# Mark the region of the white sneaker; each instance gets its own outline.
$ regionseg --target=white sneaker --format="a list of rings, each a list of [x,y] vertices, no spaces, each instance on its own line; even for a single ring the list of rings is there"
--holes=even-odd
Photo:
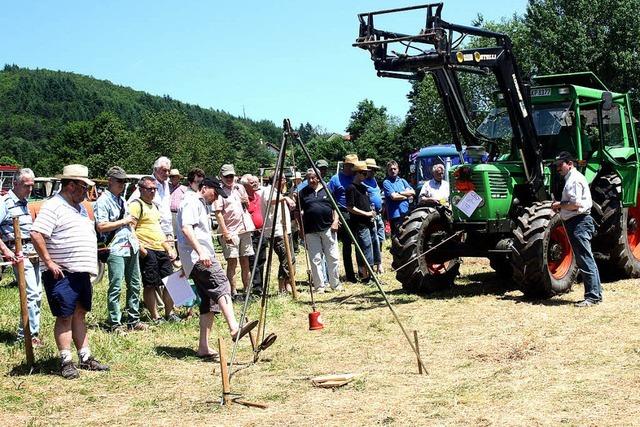
[[[336,292],[341,292],[345,291],[344,287],[341,285],[339,285],[334,288],[331,289]]]
[[[322,294],[328,291],[327,290],[325,287],[322,287],[314,289],[314,292],[317,294]]]

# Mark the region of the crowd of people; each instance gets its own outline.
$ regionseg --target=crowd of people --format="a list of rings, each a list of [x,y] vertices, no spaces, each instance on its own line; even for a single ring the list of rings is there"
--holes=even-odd
[[[260,295],[263,290],[267,249],[271,246],[278,261],[278,290],[283,293],[292,292],[298,243],[306,247],[314,290],[319,293],[344,290],[344,282],[369,281],[368,263],[378,273],[383,272],[382,247],[386,237],[383,216],[385,208],[395,233],[415,192],[399,175],[398,164],[390,161],[387,167],[388,176],[380,187],[375,175],[381,169],[374,159],[359,160],[356,154],[345,156],[342,170],[329,178],[327,160],[317,160],[315,167],[287,178],[267,177],[266,182],[251,173],[238,177],[233,164],[221,166],[218,178],[205,176],[203,169],[193,168],[184,178],[167,157],[159,157],[152,166],[152,173],[139,179],[131,196],[125,199],[127,172],[116,165],[107,170],[107,184],[93,205],[93,221],[84,202],[89,188],[95,186],[87,167],[79,164],[67,165],[59,176],[61,189],[44,203],[34,220],[27,205],[36,177],[31,169],[21,168],[13,177],[13,187],[0,202],[0,249],[5,259],[24,264],[30,332],[34,346],[42,345],[40,318],[43,287],[52,314],[55,318],[54,337],[61,361],[61,375],[66,378],[78,378],[78,369],[103,371],[110,368],[93,357],[90,349],[85,318],[92,307],[93,291],[91,281],[98,271],[98,259],[106,264],[108,273],[106,328],[112,332],[144,331],[152,324],[181,321],[163,279],[179,270],[193,282],[199,301],[200,336],[197,355],[204,358],[217,355],[208,343],[214,314],[222,314],[234,340],[246,335],[258,322],[239,325],[233,307],[233,298],[240,298],[239,285]],[[24,253],[15,254],[14,217],[19,217]],[[352,238],[339,217],[344,217],[362,251],[356,255],[357,275],[353,267]],[[215,241],[220,243],[226,267],[215,257]],[[77,350],[78,363],[73,362],[72,342]],[[17,339],[24,339],[24,329],[20,323]],[[341,257],[346,276],[339,277]],[[337,201],[338,210],[334,209],[330,195]],[[148,319],[144,319],[143,306],[148,311]],[[254,262],[257,269],[250,283]],[[342,258],[337,242],[342,241]],[[121,305],[122,287],[126,297]],[[241,281],[235,282],[238,268]]]
[[[43,204],[34,220],[28,208],[28,199],[34,186],[35,174],[27,167],[15,172],[12,188],[0,202],[0,250],[5,260],[24,264],[29,329],[34,346],[41,346],[40,316],[43,287],[52,314],[55,318],[54,337],[60,356],[62,377],[77,378],[79,369],[102,371],[110,369],[91,354],[85,319],[92,306],[92,278],[98,273],[98,258],[108,266],[107,327],[110,331],[143,331],[150,326],[142,320],[141,301],[152,324],[181,321],[163,279],[179,271],[193,282],[199,301],[200,334],[197,355],[203,358],[217,357],[208,343],[215,313],[223,316],[233,340],[241,339],[257,325],[257,321],[239,325],[233,306],[234,298],[241,297],[235,277],[239,266],[242,288],[260,294],[265,290],[267,250],[270,246],[278,259],[278,291],[288,293],[295,284],[296,240],[300,239],[306,249],[313,288],[318,293],[343,291],[345,282],[369,282],[371,273],[384,272],[382,258],[387,219],[391,236],[398,234],[417,194],[400,173],[398,162],[388,161],[381,186],[375,174],[382,169],[373,158],[360,160],[356,154],[347,154],[342,169],[329,178],[327,160],[320,160],[304,174],[295,174],[288,189],[286,177],[269,176],[266,183],[252,173],[238,177],[233,164],[222,165],[218,177],[206,177],[203,169],[192,168],[184,178],[167,157],[160,157],[154,163],[152,173],[139,179],[134,192],[126,201],[124,191],[128,175],[119,165],[107,171],[107,185],[93,206],[93,221],[84,203],[89,188],[95,185],[86,166],[75,164],[63,167],[60,190]],[[590,194],[582,176],[573,166],[572,158],[564,152],[556,161],[557,170],[566,180],[562,200],[553,204],[565,223],[581,270],[585,275],[585,299],[579,306],[598,304],[603,298],[598,274],[589,244],[594,225],[589,214]],[[418,204],[426,206],[448,205],[449,188],[443,164],[434,164],[430,181],[425,182],[418,196]],[[13,219],[18,218],[24,252],[16,253]],[[226,270],[214,254],[217,235],[226,264]],[[354,271],[352,238],[357,240],[356,267]],[[24,325],[20,322],[17,339],[25,339]],[[126,286],[124,309],[120,305],[122,286]],[[77,350],[78,363],[73,363],[72,342]],[[339,276],[341,257],[345,275]],[[214,218],[218,231],[211,228]]]

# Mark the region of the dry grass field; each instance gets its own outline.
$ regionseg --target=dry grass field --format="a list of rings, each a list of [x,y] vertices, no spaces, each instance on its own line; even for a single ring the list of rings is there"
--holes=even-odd
[[[267,410],[238,406],[220,407],[221,385],[218,365],[196,359],[197,319],[159,326],[147,331],[120,336],[106,333],[96,326],[105,319],[105,282],[96,287],[91,336],[93,352],[113,369],[108,373],[81,372],[81,378],[71,382],[58,376],[51,317],[45,301],[43,324],[45,347],[36,351],[37,367],[31,375],[26,374],[21,346],[13,344],[18,313],[17,290],[4,280],[0,290],[0,425],[224,425],[228,426],[395,425],[631,425],[640,423],[640,319],[640,281],[626,280],[605,284],[605,304],[587,309],[574,308],[571,303],[581,298],[582,286],[578,283],[571,293],[546,301],[533,302],[522,300],[520,292],[505,290],[484,261],[466,259],[456,287],[430,297],[404,295],[390,273],[382,275],[383,285],[408,330],[419,330],[421,348],[429,373],[418,376],[416,360],[387,307],[374,287],[360,284],[347,286],[347,292],[318,295],[318,306],[326,324],[324,331],[308,331],[309,293],[302,292],[298,303],[284,296],[270,298],[267,332],[276,332],[278,339],[256,365],[244,364],[252,359],[248,339],[241,342],[238,360],[243,368],[232,378],[232,391],[251,401],[268,404]],[[356,381],[336,390],[314,388],[308,379],[319,374],[357,373]],[[305,276],[302,256],[298,265],[299,280]],[[257,319],[258,303],[251,304],[250,315]],[[225,328],[218,324],[218,331],[225,334]]]

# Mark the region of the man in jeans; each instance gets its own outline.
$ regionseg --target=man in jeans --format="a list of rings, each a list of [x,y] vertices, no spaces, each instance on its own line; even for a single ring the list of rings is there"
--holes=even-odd
[[[345,156],[343,164],[343,170],[332,177],[328,183],[328,187],[337,203],[342,214],[346,221],[349,223],[350,213],[347,209],[346,198],[345,193],[347,188],[352,184],[354,177],[353,166],[358,160],[357,154],[349,154]],[[357,279],[354,271],[352,257],[352,240],[345,228],[341,226],[338,231],[338,237],[342,244],[342,259],[345,271],[346,281],[355,283]]]
[[[585,289],[584,300],[576,303],[576,307],[586,307],[598,304],[602,301],[602,292],[599,272],[591,250],[591,241],[595,228],[594,221],[590,214],[592,200],[589,186],[584,176],[575,168],[573,157],[567,152],[562,152],[556,157],[555,164],[557,172],[566,179],[561,200],[552,203],[552,209],[558,212],[565,225],[572,249],[576,257],[576,262],[582,274]]]
[[[143,330],[147,329],[146,325],[140,321],[140,297],[141,279],[138,254],[139,250],[138,241],[131,227],[134,221],[122,196],[127,176],[125,171],[117,165],[107,170],[108,189],[104,191],[95,203],[94,210],[97,231],[102,234],[102,241],[107,244],[110,252],[107,260],[109,281],[107,307],[109,328],[113,331],[121,329],[123,320],[120,307],[120,295],[122,280],[127,281],[125,319],[128,330]]]
[[[392,160],[387,163],[387,176],[383,183],[383,187],[385,198],[385,203],[387,211],[387,217],[390,221],[392,238],[397,236],[401,225],[408,214],[410,209],[410,205],[415,195],[415,190],[409,185],[407,181],[399,176],[399,166],[396,161]]]
[[[339,282],[338,271],[338,249],[337,232],[339,224],[339,218],[332,205],[326,191],[320,183],[320,179],[312,168],[307,170],[308,185],[301,190],[298,195],[302,212],[302,217],[305,241],[309,251],[310,266],[315,290],[320,294],[330,289],[325,285],[325,258],[327,266],[327,280],[331,289],[339,291],[343,289]]]
[[[355,174],[353,182],[346,190],[346,196],[347,208],[351,214],[350,218],[349,225],[364,255],[364,260],[358,252],[357,255],[360,276],[365,283],[369,281],[370,277],[369,270],[367,264],[371,266],[374,262],[373,253],[373,245],[372,240],[375,239],[375,222],[376,212],[371,208],[371,204],[366,186],[362,183],[367,176],[368,168],[365,161],[357,161],[353,168]]]
[[[22,239],[24,255],[32,254],[34,250],[29,234],[32,226],[32,218],[27,206],[27,200],[30,195],[34,185],[34,174],[31,169],[25,168],[17,171],[13,177],[13,188],[0,200],[0,232],[2,236],[0,243],[0,250],[7,261],[17,261],[19,256],[15,252],[15,238],[13,226],[13,217],[18,217]],[[27,307],[31,337],[34,346],[42,346],[39,336],[40,322],[40,312],[42,296],[42,289],[40,280],[39,259],[32,259],[24,258],[24,268],[26,284]],[[24,329],[21,321],[18,331],[18,339],[24,339]],[[14,273],[17,278],[17,266],[13,265]]]

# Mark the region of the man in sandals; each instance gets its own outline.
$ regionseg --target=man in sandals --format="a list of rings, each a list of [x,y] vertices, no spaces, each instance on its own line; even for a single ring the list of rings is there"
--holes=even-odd
[[[200,191],[187,191],[178,211],[178,248],[184,273],[194,281],[201,301],[200,306],[200,331],[198,351],[198,357],[215,357],[217,353],[209,347],[209,336],[213,321],[216,302],[227,323],[233,340],[238,340],[248,333],[257,325],[257,321],[250,322],[241,327],[236,320],[232,303],[230,283],[227,277],[215,255],[212,239],[211,228],[211,206],[218,196],[217,190],[222,197],[226,197],[219,181],[212,178],[206,178],[202,181]]]

